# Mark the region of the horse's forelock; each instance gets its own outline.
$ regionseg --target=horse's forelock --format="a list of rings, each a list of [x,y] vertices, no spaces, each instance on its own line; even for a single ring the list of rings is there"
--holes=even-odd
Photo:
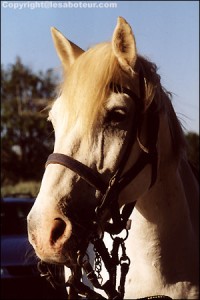
[[[81,117],[80,122],[82,126],[83,133],[89,132],[93,128],[98,117],[99,112],[102,110],[110,93],[110,83],[114,81],[120,84],[123,75],[118,63],[112,51],[111,43],[102,43],[88,50],[79,57],[66,75],[61,88],[62,100],[60,104],[60,110],[59,114],[65,119],[65,113],[71,112],[66,123],[67,127],[71,128],[76,120]]]

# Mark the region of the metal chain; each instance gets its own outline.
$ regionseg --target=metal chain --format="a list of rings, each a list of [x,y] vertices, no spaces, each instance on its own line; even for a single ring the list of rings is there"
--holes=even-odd
[[[97,277],[100,283],[100,285],[102,285],[103,279],[101,275],[102,265],[102,260],[100,255],[94,246],[95,258],[95,270],[94,270],[97,275]]]

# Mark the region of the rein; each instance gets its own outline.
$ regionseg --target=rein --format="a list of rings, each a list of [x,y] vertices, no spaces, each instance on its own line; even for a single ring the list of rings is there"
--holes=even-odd
[[[88,220],[91,228],[87,238],[80,244],[80,248],[77,252],[77,260],[76,264],[70,267],[72,273],[65,285],[70,287],[69,292],[68,299],[76,299],[81,295],[85,296],[89,299],[107,299],[84,284],[81,280],[83,270],[94,288],[105,291],[109,299],[124,299],[126,276],[129,270],[130,260],[126,253],[125,241],[128,237],[128,232],[131,223],[129,219],[136,202],[126,204],[120,213],[118,201],[119,194],[143,169],[147,164],[151,165],[152,171],[151,182],[149,188],[151,188],[155,182],[157,177],[157,151],[156,146],[159,124],[159,119],[158,114],[154,112],[155,109],[153,101],[149,109],[152,110],[153,116],[149,130],[150,138],[149,152],[142,151],[137,161],[124,173],[124,167],[129,159],[132,147],[137,138],[137,132],[140,122],[140,117],[142,112],[141,105],[144,95],[144,78],[140,73],[140,99],[131,90],[115,84],[111,84],[111,89],[115,92],[128,94],[136,103],[136,113],[133,119],[130,130],[133,138],[130,138],[128,133],[125,142],[125,148],[121,160],[117,169],[112,176],[108,184],[102,179],[102,175],[80,162],[71,157],[61,153],[54,153],[50,154],[45,165],[54,164],[60,164],[76,173],[90,185],[101,192],[102,196],[101,202],[95,209],[92,220]],[[89,261],[89,257],[86,252],[89,243],[93,244],[96,257],[95,260],[95,271]],[[113,240],[113,245],[110,254],[103,241],[103,231],[109,232]],[[102,265],[102,260],[110,278],[102,285],[103,280],[100,274]],[[106,221],[102,230],[101,225],[103,223],[103,217],[106,211],[109,211],[112,223]],[[45,275],[39,264],[41,273],[48,278],[49,282],[53,281],[53,273],[47,270]],[[119,266],[121,271],[120,283],[118,289],[116,288],[117,266]],[[141,299],[170,299],[169,297],[163,296],[147,297]],[[124,229],[126,233],[125,238],[112,236],[120,234]],[[121,254],[119,258],[119,249]],[[44,265],[46,263],[40,262]]]

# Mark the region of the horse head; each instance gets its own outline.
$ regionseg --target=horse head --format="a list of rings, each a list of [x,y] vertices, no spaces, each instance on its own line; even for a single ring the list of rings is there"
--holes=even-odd
[[[133,140],[137,136],[130,132],[130,126],[137,128],[138,116],[150,104],[145,102],[141,97],[143,92],[140,88],[140,66],[137,60],[137,55],[135,39],[130,26],[123,18],[119,18],[118,23],[114,31],[111,43],[103,43],[85,52],[68,40],[56,29],[52,28],[53,39],[59,57],[63,65],[65,76],[63,85],[59,96],[54,103],[49,114],[49,118],[53,125],[55,133],[55,140],[54,153],[61,153],[77,160],[99,174],[99,182],[102,181],[106,184],[111,178],[123,156],[125,140],[129,139]],[[40,191],[33,207],[28,217],[29,231],[29,238],[35,249],[38,256],[45,261],[60,263],[66,263],[66,248],[71,236],[84,231],[84,225],[88,225],[93,218],[94,211],[102,197],[102,191],[97,190],[74,171],[55,162],[47,165],[43,178]],[[137,159],[141,151],[138,143],[132,142],[134,156],[130,156],[130,160],[124,168],[123,172]],[[145,170],[142,193],[148,188],[150,181],[149,170]],[[126,190],[120,194],[121,205],[130,200]],[[141,186],[134,196],[138,197],[137,193],[141,193]],[[74,232],[73,224],[79,228]]]
[[[195,284],[194,291],[191,282],[195,282],[196,250],[187,247],[187,242],[192,243],[196,239],[194,233],[196,225],[196,200],[190,203],[187,197],[192,195],[196,199],[196,184],[185,158],[185,138],[170,101],[170,95],[162,86],[154,64],[138,55],[134,35],[130,26],[123,18],[119,17],[111,42],[98,44],[85,52],[67,39],[56,29],[52,27],[52,34],[55,47],[63,67],[63,80],[58,97],[52,105],[49,115],[55,134],[54,153],[49,156],[38,196],[28,216],[28,228],[29,240],[41,260],[48,263],[68,265],[71,269],[79,258],[80,249],[85,252],[89,242],[101,237],[105,231],[117,233],[126,228],[127,220],[132,211],[135,201],[137,208],[134,212],[134,245],[133,256],[137,257],[135,264],[136,271],[128,281],[134,280],[134,295],[142,296],[145,291],[153,295],[153,290],[163,291],[172,296],[184,298],[186,290],[192,290],[191,295],[197,295]],[[189,172],[192,192],[185,191],[184,176],[183,168]],[[188,257],[195,258],[182,272],[182,264]],[[141,261],[149,269],[141,273]],[[148,282],[143,291],[141,282]],[[176,268],[171,267],[172,260]],[[120,213],[122,207],[126,208]],[[109,222],[110,217],[114,223]],[[177,269],[181,272],[171,271]]]

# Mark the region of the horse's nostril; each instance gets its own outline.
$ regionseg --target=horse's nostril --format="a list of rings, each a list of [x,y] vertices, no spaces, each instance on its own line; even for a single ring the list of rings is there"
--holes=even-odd
[[[60,237],[62,237],[66,227],[66,223],[61,219],[59,218],[55,218],[54,221],[50,239],[53,245],[54,244],[55,244]]]

